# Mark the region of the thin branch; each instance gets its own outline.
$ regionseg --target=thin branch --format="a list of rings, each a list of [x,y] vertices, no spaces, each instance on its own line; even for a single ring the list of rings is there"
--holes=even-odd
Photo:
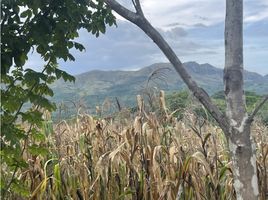
[[[144,17],[144,16],[141,5],[139,0],[131,0],[134,2],[135,1],[134,5],[136,10],[138,14]]]
[[[186,70],[177,56],[168,43],[164,39],[161,35],[148,21],[145,17],[137,13],[132,12],[124,7],[115,0],[103,0],[113,10],[126,19],[137,25],[141,29],[149,36],[162,51],[165,55],[186,84],[195,97],[199,100],[213,117],[218,123],[227,135],[229,131],[229,124],[228,119],[225,114],[220,111],[218,107],[213,104],[209,96],[203,88],[199,87]],[[136,6],[138,1],[135,0]]]
[[[254,118],[263,105],[265,104],[268,99],[268,95],[264,96],[264,97],[255,108],[254,110],[249,116],[248,120],[247,120],[249,123],[253,121]]]

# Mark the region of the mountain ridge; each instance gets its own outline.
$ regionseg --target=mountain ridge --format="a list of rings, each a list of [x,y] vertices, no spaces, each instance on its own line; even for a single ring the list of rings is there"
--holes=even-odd
[[[105,98],[112,98],[116,97],[126,105],[135,103],[136,95],[141,93],[148,85],[148,80],[150,77],[149,87],[155,87],[170,92],[178,91],[186,88],[186,86],[170,63],[155,63],[153,64],[135,71],[131,71],[115,70],[111,71],[95,70],[76,75],[76,80],[75,84],[69,83],[65,83],[61,80],[52,85],[52,87],[55,92],[53,99],[57,102],[68,100],[76,101],[82,98],[85,99],[86,104],[94,105],[101,104]],[[223,69],[217,68],[208,63],[200,64],[193,61],[189,62],[183,63],[186,69],[193,78],[202,87],[211,95],[223,89]],[[254,72],[250,72],[245,70],[244,73],[245,90],[256,92],[258,94],[268,94],[268,76],[263,76]]]
[[[135,72],[140,71],[144,69],[149,68],[152,66],[157,65],[170,65],[171,67],[173,66],[169,63],[165,62],[157,62],[159,63],[154,63],[150,65],[133,70],[129,69],[125,70],[124,69],[106,70],[96,69],[90,70],[86,72],[80,73],[73,76],[77,77],[79,77],[78,76],[90,73],[99,72]],[[223,71],[223,69],[212,65],[208,63],[204,63],[200,64],[194,61],[191,61],[183,63],[183,65],[192,65],[192,64],[200,66],[200,67],[207,66],[211,67],[213,69],[219,70]],[[249,73],[255,74],[260,76],[263,77],[268,78],[268,74],[263,75],[256,72],[248,71],[249,70],[244,70],[244,72]]]

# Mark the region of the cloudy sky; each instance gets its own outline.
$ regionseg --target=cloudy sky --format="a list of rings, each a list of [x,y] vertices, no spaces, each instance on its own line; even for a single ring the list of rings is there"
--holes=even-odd
[[[142,0],[142,5],[145,15],[148,19],[161,33],[173,48],[182,62],[193,61],[200,63],[208,63],[221,68],[224,66],[224,30],[225,0]],[[60,61],[61,68],[73,74],[77,74],[95,69],[106,70],[134,70],[158,62],[167,62],[167,59],[151,40],[138,28],[134,25],[118,16],[117,27],[108,28],[106,34],[96,38],[82,30],[78,41],[82,43],[86,48],[85,52],[72,51],[77,61],[73,62],[66,62]],[[244,0],[244,65],[247,70],[257,72],[264,75],[268,73],[268,0]],[[40,68],[42,64],[41,60],[35,55],[31,55],[28,65],[36,69]],[[133,10],[131,4],[131,0],[120,0],[124,5]]]

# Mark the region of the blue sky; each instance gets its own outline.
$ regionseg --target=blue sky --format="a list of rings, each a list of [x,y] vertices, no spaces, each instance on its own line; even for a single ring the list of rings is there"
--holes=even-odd
[[[193,61],[200,63],[209,63],[217,67],[223,68],[224,64],[224,30],[225,0],[142,0],[142,5],[145,15],[148,19],[161,33],[173,48],[182,62]],[[72,74],[77,74],[96,69],[103,70],[133,70],[141,68],[157,62],[168,62],[164,55],[148,37],[140,30],[136,26],[116,15],[118,27],[108,28],[106,34],[97,38],[82,30],[80,32],[80,36],[77,41],[81,42],[86,48],[85,52],[73,51],[76,61],[74,62],[66,62],[60,61],[60,67]],[[244,0],[244,66],[246,70],[257,72],[264,75],[268,73],[268,0]],[[35,69],[40,69],[43,65],[41,60],[35,53],[29,57],[28,66]],[[119,1],[133,10],[129,0]]]

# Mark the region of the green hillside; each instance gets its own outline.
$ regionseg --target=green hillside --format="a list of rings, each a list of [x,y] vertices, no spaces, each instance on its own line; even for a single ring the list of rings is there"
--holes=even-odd
[[[141,94],[149,88],[156,88],[164,90],[168,93],[183,90],[181,89],[187,88],[173,68],[169,63],[157,63],[141,69],[137,71],[100,71],[96,70],[81,74],[76,76],[76,80],[75,84],[61,81],[56,82],[52,87],[56,96],[52,97],[54,101],[59,104],[60,102],[71,107],[75,104],[86,107],[84,109],[95,110],[95,105],[102,105],[105,100],[109,102],[115,103],[115,98],[117,98],[121,106],[131,106],[135,105],[135,98],[137,94]],[[215,67],[209,64],[199,64],[195,62],[188,62],[184,64],[189,72],[197,82],[201,86],[211,95],[219,91],[223,90],[223,70]],[[245,71],[245,90],[254,92],[260,95],[268,93],[268,76],[262,76],[256,73]]]

